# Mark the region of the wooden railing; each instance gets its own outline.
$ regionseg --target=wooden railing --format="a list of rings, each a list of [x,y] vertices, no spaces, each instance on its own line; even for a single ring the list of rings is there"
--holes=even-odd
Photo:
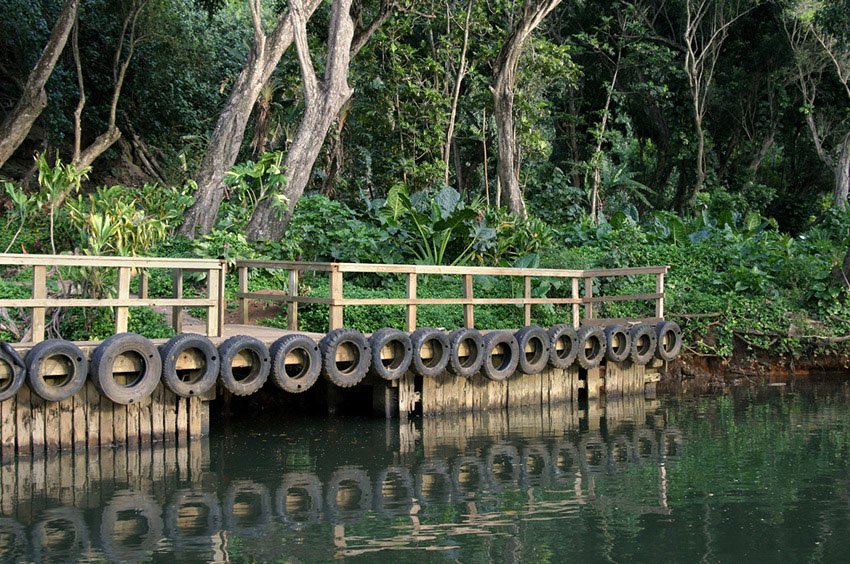
[[[239,276],[239,290],[237,295],[241,308],[243,324],[249,324],[248,309],[250,300],[257,300],[287,303],[288,329],[298,330],[298,304],[322,304],[330,307],[329,330],[343,327],[344,306],[398,305],[406,308],[406,331],[413,331],[417,325],[417,306],[455,304],[464,306],[464,327],[475,327],[475,305],[523,305],[525,326],[532,323],[532,306],[538,304],[571,305],[571,322],[576,328],[581,324],[604,324],[620,320],[596,318],[593,305],[608,302],[637,301],[652,301],[655,307],[654,316],[639,319],[650,322],[661,320],[664,315],[664,279],[668,266],[632,268],[581,270],[449,266],[368,264],[362,263],[322,263],[246,260],[235,263]],[[345,273],[360,274],[389,274],[406,275],[406,298],[345,298],[343,292],[343,277]],[[593,279],[620,276],[655,276],[655,293],[599,296],[593,295]],[[514,277],[523,279],[524,288],[522,297],[474,298],[474,276]],[[442,275],[461,276],[463,280],[463,295],[455,298],[421,298],[417,296],[417,282],[420,275]],[[248,287],[249,269],[274,269],[288,271],[288,290],[284,293],[250,292]],[[329,297],[298,296],[299,279],[302,272],[327,272],[329,277]],[[532,281],[544,278],[571,279],[571,297],[532,297]],[[583,306],[583,318],[580,310]]]
[[[61,307],[115,307],[115,333],[127,332],[130,307],[172,307],[174,328],[179,333],[182,329],[182,312],[185,307],[201,307],[207,309],[207,322],[206,331],[209,336],[222,336],[225,306],[224,293],[225,262],[217,259],[183,259],[161,258],[110,257],[66,255],[32,255],[0,254],[0,267],[32,268],[31,298],[11,299],[0,298],[0,307],[30,309],[32,313],[30,342],[39,342],[45,339],[45,322],[47,309]],[[58,267],[71,267],[117,269],[116,298],[89,298],[82,296],[48,297],[48,277],[59,277]],[[148,269],[166,269],[172,272],[172,298],[148,297]],[[197,271],[206,273],[206,296],[201,298],[183,298],[183,273]],[[134,275],[140,278],[138,297],[130,294],[131,279]]]

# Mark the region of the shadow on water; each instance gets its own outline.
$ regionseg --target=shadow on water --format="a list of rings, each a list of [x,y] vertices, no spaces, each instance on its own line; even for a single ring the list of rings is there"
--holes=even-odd
[[[27,459],[0,468],[0,559],[7,561],[209,561],[297,559],[326,560],[341,557],[392,557],[397,560],[431,558],[468,560],[547,561],[568,554],[579,560],[652,558],[721,560],[733,554],[827,559],[850,549],[845,533],[850,525],[850,429],[847,394],[822,393],[816,397],[775,393],[763,396],[725,397],[679,402],[627,400],[589,405],[488,413],[401,423],[352,418],[261,420],[220,429],[213,439],[182,445],[154,445]]]

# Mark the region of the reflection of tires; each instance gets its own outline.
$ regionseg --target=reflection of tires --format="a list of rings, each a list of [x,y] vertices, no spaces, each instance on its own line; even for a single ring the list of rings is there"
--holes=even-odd
[[[206,550],[210,548],[209,539],[220,531],[222,526],[222,512],[221,507],[215,495],[211,493],[183,489],[176,492],[171,503],[166,510],[166,528],[169,537],[176,548],[183,550],[187,549]]]
[[[218,350],[208,338],[202,335],[189,333],[183,333],[172,338],[159,350],[162,362],[162,380],[169,389],[177,395],[183,397],[197,396],[205,393],[215,385],[220,369],[220,362]],[[178,369],[178,360],[182,354],[187,353],[192,350],[201,360],[202,366],[192,369]]]
[[[421,502],[426,504],[431,503],[445,503],[449,501],[451,496],[452,482],[446,463],[442,461],[425,461],[418,467],[415,480],[415,496]]]
[[[642,462],[647,463],[656,463],[659,459],[659,455],[658,443],[655,432],[647,428],[642,428],[635,431],[633,440],[635,456]]]
[[[412,363],[413,351],[410,337],[405,332],[392,328],[383,328],[372,334],[369,340],[372,358],[370,371],[374,375],[388,381],[398,380],[408,371]],[[382,354],[385,347],[389,353],[389,357],[385,359]]]
[[[552,473],[551,460],[549,453],[545,446],[541,444],[531,444],[522,448],[520,453],[521,467],[521,482],[527,486],[539,486],[548,484]]]
[[[550,341],[550,347],[549,364],[555,368],[566,369],[570,367],[575,360],[578,353],[579,345],[576,330],[571,326],[564,324],[560,324],[554,326],[549,329],[548,333]]]
[[[631,350],[631,344],[627,327],[623,325],[609,325],[604,329],[604,333],[607,345],[604,357],[613,362],[623,362],[629,357]]]
[[[584,436],[579,444],[579,457],[584,462],[591,473],[607,473],[608,463],[608,449],[601,437],[595,436]]]
[[[61,401],[70,397],[77,393],[85,383],[88,372],[88,362],[82,351],[72,342],[60,339],[51,339],[37,344],[27,353],[25,362],[28,382],[30,389],[39,396],[48,401]],[[54,378],[47,373],[47,361],[61,365],[65,373],[59,378]]]
[[[472,456],[460,456],[453,462],[451,475],[452,485],[458,499],[469,499],[477,497],[480,491],[484,489],[486,481],[485,471],[481,460]]]
[[[469,378],[479,372],[484,360],[483,354],[484,346],[483,338],[480,332],[473,328],[458,328],[449,335],[450,349],[450,357],[448,367],[449,371],[461,377]],[[461,346],[465,349],[462,355]]]
[[[327,483],[325,507],[330,521],[334,523],[349,523],[359,521],[365,512],[371,509],[372,499],[372,487],[368,476],[364,470],[355,467],[345,466],[337,469],[331,476]]]
[[[531,325],[516,332],[515,336],[518,346],[519,353],[518,358],[518,367],[521,372],[525,374],[536,374],[541,372],[547,365],[550,353],[550,340],[546,331],[540,327]]]
[[[635,458],[631,443],[622,435],[619,435],[612,440],[609,435],[608,447],[609,449],[608,457],[609,463],[609,468],[612,473],[620,472],[621,466],[625,466],[634,462]]]
[[[494,488],[498,490],[508,485],[518,485],[521,469],[521,461],[517,448],[511,445],[497,445],[490,446],[486,461],[486,469],[488,473],[490,481]]]
[[[38,562],[53,561],[73,562],[81,560],[83,556],[90,548],[89,530],[79,509],[72,507],[56,507],[42,512],[39,520],[33,525],[31,535],[33,546],[34,560]]]
[[[270,492],[266,486],[249,480],[238,480],[231,483],[224,496],[222,507],[225,527],[230,531],[239,535],[250,537],[260,536],[272,521],[272,505]]]
[[[265,383],[270,372],[271,365],[269,351],[265,344],[254,337],[239,335],[228,338],[219,346],[220,362],[220,380],[222,385],[233,394],[239,396],[246,396],[257,392]],[[248,365],[243,367],[234,367],[234,362],[238,356],[246,357],[250,360]]]
[[[419,328],[411,334],[411,340],[413,351],[412,367],[415,373],[424,377],[435,377],[444,373],[449,362],[451,347],[448,336],[441,330],[430,328]],[[431,356],[423,359],[422,350],[425,346],[429,346],[431,350]]]
[[[665,458],[675,458],[681,455],[684,444],[684,439],[681,431],[667,428],[662,431],[661,436],[660,445],[663,449],[662,453]]]
[[[322,359],[318,344],[308,336],[300,334],[283,336],[270,347],[270,353],[272,365],[271,372],[273,382],[284,391],[292,393],[301,393],[311,388],[317,381],[320,375]],[[286,360],[288,356],[297,361],[287,365]]]
[[[26,377],[26,372],[24,363],[17,351],[8,344],[4,342],[0,342],[0,362],[3,362],[6,366],[8,373],[6,377],[0,380],[0,402],[15,396],[22,385]]]
[[[588,369],[598,367],[605,356],[606,350],[606,342],[605,335],[601,327],[595,326],[582,327],[577,333],[579,344],[577,358],[579,365],[583,368]]]
[[[553,467],[553,473],[555,481],[563,485],[574,484],[576,475],[582,473],[582,469],[583,465],[576,447],[571,441],[563,440],[554,446],[552,455]]]
[[[283,519],[286,524],[295,529],[300,529],[306,526],[319,523],[321,519],[322,506],[321,483],[316,475],[308,472],[285,473],[282,482],[275,496],[275,505],[277,514]]]
[[[670,321],[665,321],[660,323],[656,326],[657,346],[657,355],[661,360],[670,361],[674,360],[680,353],[682,345],[682,334],[681,329],[677,323]]]
[[[413,480],[408,469],[400,466],[390,466],[380,473],[374,483],[374,506],[376,511],[390,515],[408,515],[414,495],[414,485]]]
[[[91,358],[91,374],[94,385],[101,394],[118,404],[132,404],[147,398],[154,390],[160,381],[162,370],[162,361],[157,349],[149,339],[134,333],[122,333],[111,336],[99,344]],[[115,373],[115,365],[117,360],[122,357],[132,365],[133,371],[127,372],[128,376],[120,376]]]
[[[641,323],[634,326],[629,330],[630,342],[630,358],[633,363],[639,365],[645,365],[651,361],[654,357],[657,345],[657,336],[655,330],[648,324]]]
[[[5,517],[0,517],[0,537],[4,542],[0,543],[0,561],[5,562],[18,562],[27,561],[32,559],[32,555],[29,554],[29,544],[24,527],[14,519]]]
[[[330,332],[321,341],[320,346],[323,359],[322,364],[322,374],[335,385],[345,388],[355,386],[365,378],[371,362],[371,351],[365,336],[357,330],[344,328],[340,328]],[[343,354],[344,358],[338,359],[338,354]]]
[[[100,538],[104,554],[109,561],[137,562],[149,559],[163,537],[163,525],[160,508],[150,496],[138,492],[123,491],[115,494],[103,510],[100,532]]]
[[[511,333],[504,331],[493,331],[484,336],[484,360],[482,368],[484,374],[489,380],[502,381],[506,380],[515,373],[519,362],[519,347],[515,338]]]

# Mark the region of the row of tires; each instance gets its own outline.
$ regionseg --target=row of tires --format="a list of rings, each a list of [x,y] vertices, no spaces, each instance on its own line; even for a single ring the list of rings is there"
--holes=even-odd
[[[217,347],[203,335],[186,333],[176,336],[158,349],[149,339],[134,333],[117,334],[103,341],[94,351],[90,363],[77,344],[59,339],[45,341],[34,346],[23,360],[12,346],[0,342],[0,359],[6,363],[12,375],[0,387],[0,401],[13,397],[26,379],[32,392],[49,401],[61,401],[79,392],[89,375],[97,390],[115,403],[129,404],[143,400],[155,390],[160,380],[177,395],[188,398],[206,393],[218,382],[235,395],[255,394],[270,377],[280,389],[298,394],[312,387],[321,375],[340,387],[353,387],[370,374],[390,382],[411,371],[422,377],[435,377],[447,371],[467,378],[479,373],[492,380],[503,381],[515,373],[537,374],[548,366],[565,369],[577,363],[584,368],[594,368],[604,360],[646,364],[656,357],[672,361],[681,349],[681,331],[676,323],[664,321],[656,326],[645,325],[572,328],[561,324],[547,330],[531,325],[516,332],[494,331],[483,334],[472,328],[462,328],[449,333],[428,327],[410,333],[386,327],[367,337],[358,331],[344,328],[332,331],[318,343],[304,334],[290,334],[279,339],[270,347],[250,336],[233,336]],[[187,356],[196,359],[191,368],[185,370]],[[123,359],[124,369],[116,370],[117,359]]]

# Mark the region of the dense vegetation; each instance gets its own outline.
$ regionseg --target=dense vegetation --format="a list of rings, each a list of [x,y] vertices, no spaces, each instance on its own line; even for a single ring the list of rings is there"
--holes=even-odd
[[[0,177],[5,216],[0,245],[9,252],[186,255],[316,260],[579,267],[668,264],[668,314],[686,324],[692,351],[728,358],[735,348],[789,354],[839,347],[850,326],[850,306],[846,306],[850,220],[846,208],[850,171],[850,7],[845,0],[749,0],[475,2],[187,0],[0,1]],[[72,337],[97,337],[109,331],[109,313],[59,312],[50,329]],[[102,273],[68,270],[62,290],[97,295],[109,293],[115,282]],[[383,306],[351,311],[347,323],[366,330],[402,322],[402,309]],[[347,296],[402,296],[401,279],[365,277],[346,286]],[[513,328],[523,321],[520,308],[481,308],[479,324]],[[462,310],[447,306],[421,309],[421,324],[459,326]],[[420,282],[420,295],[456,295],[459,280],[436,278]],[[22,338],[27,322],[12,310],[0,312],[3,338]],[[3,296],[24,295],[28,273],[9,271],[1,281]],[[138,312],[130,320],[137,330],[168,334],[154,313]],[[508,281],[481,279],[482,296],[520,293]],[[300,320],[305,329],[321,329],[327,312],[305,306]],[[256,288],[285,287],[275,273],[261,272],[250,282]],[[538,308],[533,317],[546,325],[565,318],[563,309]],[[300,292],[317,295],[328,290],[322,279],[304,278]],[[611,304],[602,314],[642,315],[635,305]],[[535,295],[567,293],[554,280],[535,286]],[[47,76],[37,81],[52,49],[57,52]],[[169,280],[154,280],[151,287],[166,293]],[[649,289],[628,280],[622,290]]]

